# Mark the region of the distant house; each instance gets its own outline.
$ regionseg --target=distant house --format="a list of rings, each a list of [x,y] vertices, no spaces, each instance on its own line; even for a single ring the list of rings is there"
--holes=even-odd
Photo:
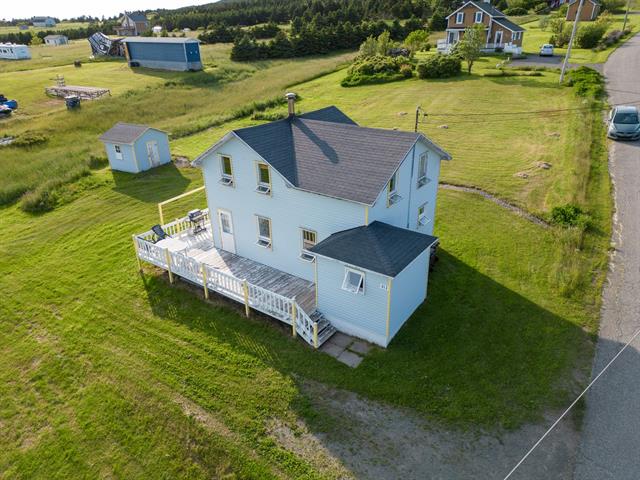
[[[199,45],[199,40],[192,38],[154,37],[128,37],[123,40],[125,47],[125,53],[130,67],[142,67],[166,70],[186,71],[193,70],[202,70],[202,66]]]
[[[22,31],[27,30],[29,29],[29,25],[24,24],[20,24],[18,28]]]
[[[523,35],[525,29],[507,19],[506,15],[491,5],[489,0],[466,2],[447,17],[446,39],[438,44],[438,51],[449,51],[463,36],[466,29],[478,24],[484,25],[486,34],[485,51],[493,51],[498,48],[508,53],[521,54]]]
[[[601,5],[597,0],[585,0],[580,14],[580,21],[594,21],[599,14]],[[569,2],[568,7],[566,18],[567,21],[575,21],[579,4],[579,0],[573,0]]]
[[[44,37],[44,43],[47,45],[57,46],[62,45],[68,44],[68,38],[64,35],[48,35]]]
[[[121,26],[115,27],[115,30],[118,35],[127,36],[138,36],[150,29],[150,24],[146,16],[143,12],[125,12],[119,21]]]
[[[105,145],[107,155],[112,170],[136,173],[150,169],[170,162],[171,158],[167,133],[163,131],[144,125],[129,124],[120,122],[102,135],[100,139]]]
[[[433,234],[440,164],[451,157],[422,133],[361,127],[335,106],[295,115],[294,94],[288,94],[289,117],[269,123],[232,130],[192,162],[202,169],[208,205],[203,228],[189,228],[189,221],[179,220],[163,227],[172,238],[160,240],[151,232],[136,236],[138,256],[174,273],[245,304],[247,315],[251,307],[291,325],[294,333],[317,348],[337,330],[386,346],[426,298],[431,254],[439,240]]]
[[[31,54],[28,46],[19,44],[7,43],[0,43],[0,59],[18,60],[31,58]]]
[[[56,22],[54,18],[50,17],[33,17],[32,20],[32,25],[35,27],[39,27],[43,28],[54,27],[56,26]]]
[[[163,28],[163,27],[159,25],[156,25],[152,27],[152,30],[154,34],[160,34],[162,32]]]

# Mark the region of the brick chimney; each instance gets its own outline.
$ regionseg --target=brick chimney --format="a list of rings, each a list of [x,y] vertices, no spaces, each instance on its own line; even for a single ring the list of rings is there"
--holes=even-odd
[[[292,92],[289,92],[285,94],[285,98],[287,99],[288,107],[288,115],[290,116],[294,116],[295,114],[295,104],[296,94]]]

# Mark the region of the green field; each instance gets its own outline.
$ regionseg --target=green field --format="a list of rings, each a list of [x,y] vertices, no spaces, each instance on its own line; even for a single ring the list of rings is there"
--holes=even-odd
[[[27,30],[21,30],[16,26],[0,26],[0,35],[9,33],[28,32],[36,33],[42,31],[47,31],[52,30],[56,31],[63,30],[85,28],[89,26],[89,23],[77,22],[62,22],[53,27],[34,27],[31,24]]]
[[[307,382],[320,382],[410,410],[447,426],[498,431],[541,419],[546,410],[566,405],[589,374],[609,237],[611,208],[603,131],[598,114],[582,112],[550,117],[539,114],[493,118],[489,114],[582,106],[570,88],[558,86],[557,73],[546,72],[540,77],[485,78],[481,74],[494,71],[495,57],[480,61],[472,76],[436,81],[413,80],[348,89],[338,86],[346,71],[337,70],[352,54],[236,65],[228,60],[228,45],[205,50],[207,71],[195,75],[129,69],[121,62],[94,62],[77,69],[66,63],[53,67],[35,63],[31,72],[0,72],[0,85],[25,100],[18,116],[0,123],[0,133],[21,134],[31,130],[46,135],[47,143],[31,147],[3,147],[0,158],[1,208],[0,316],[0,427],[0,470],[9,478],[95,477],[160,478],[350,478],[342,465],[282,444],[272,430],[274,423],[288,427],[296,438],[303,428],[322,431],[342,427],[326,423],[311,401]],[[165,275],[150,266],[139,276],[130,237],[157,222],[156,203],[203,184],[199,170],[166,166],[137,176],[118,173],[88,162],[89,155],[103,155],[97,136],[118,120],[145,123],[179,134],[171,141],[172,153],[193,158],[231,128],[252,124],[247,104],[281,96],[288,89],[300,94],[299,110],[306,111],[334,104],[362,125],[412,130],[415,105],[420,104],[429,114],[420,129],[454,155],[442,168],[442,181],[480,187],[542,216],[558,205],[575,201],[593,216],[593,227],[585,232],[536,225],[475,194],[440,190],[435,230],[441,241],[440,260],[430,278],[428,301],[416,312],[387,349],[375,349],[355,370],[293,338],[279,323],[257,316],[247,321],[240,306],[213,296],[208,304],[200,291],[179,283],[171,287]],[[41,97],[43,83],[61,73],[71,82],[111,87],[113,97],[84,103],[80,112],[67,112],[58,102]],[[19,196],[30,191],[55,195],[54,210],[36,215],[22,211]],[[536,167],[541,160],[553,164],[548,171]]]

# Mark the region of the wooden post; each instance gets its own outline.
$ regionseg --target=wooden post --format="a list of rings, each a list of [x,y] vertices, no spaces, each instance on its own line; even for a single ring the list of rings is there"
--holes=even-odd
[[[295,298],[292,302],[292,336],[295,337],[297,336],[296,326],[297,308],[297,304],[295,300]]]
[[[165,248],[165,255],[167,264],[167,268],[170,282],[172,285],[174,280],[173,278],[173,274],[171,270],[171,259],[169,249]]]
[[[313,324],[313,338],[314,348],[318,349],[318,324],[319,323],[315,322]]]
[[[138,245],[136,241],[136,236],[134,235],[132,235],[132,239],[134,244],[134,248],[137,262],[138,268],[139,271],[142,272],[142,266],[141,261],[139,256],[139,252]]]
[[[201,268],[202,274],[204,293],[205,299],[209,300],[209,293],[207,283],[207,276],[206,271],[205,264],[202,264]]]
[[[162,207],[162,203],[158,203],[158,207],[160,223],[161,226],[164,225],[164,220]]]
[[[247,318],[250,316],[249,295],[248,283],[246,279],[245,279],[243,283],[244,298],[245,306],[245,314]]]

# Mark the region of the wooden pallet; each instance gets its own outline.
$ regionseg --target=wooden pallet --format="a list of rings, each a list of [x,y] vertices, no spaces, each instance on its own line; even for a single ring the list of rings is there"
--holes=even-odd
[[[105,95],[110,95],[110,90],[104,88],[80,86],[74,86],[69,85],[65,86],[53,86],[45,88],[45,91],[47,95],[55,96],[63,98],[70,95],[75,95],[84,100],[93,100],[101,97]]]

